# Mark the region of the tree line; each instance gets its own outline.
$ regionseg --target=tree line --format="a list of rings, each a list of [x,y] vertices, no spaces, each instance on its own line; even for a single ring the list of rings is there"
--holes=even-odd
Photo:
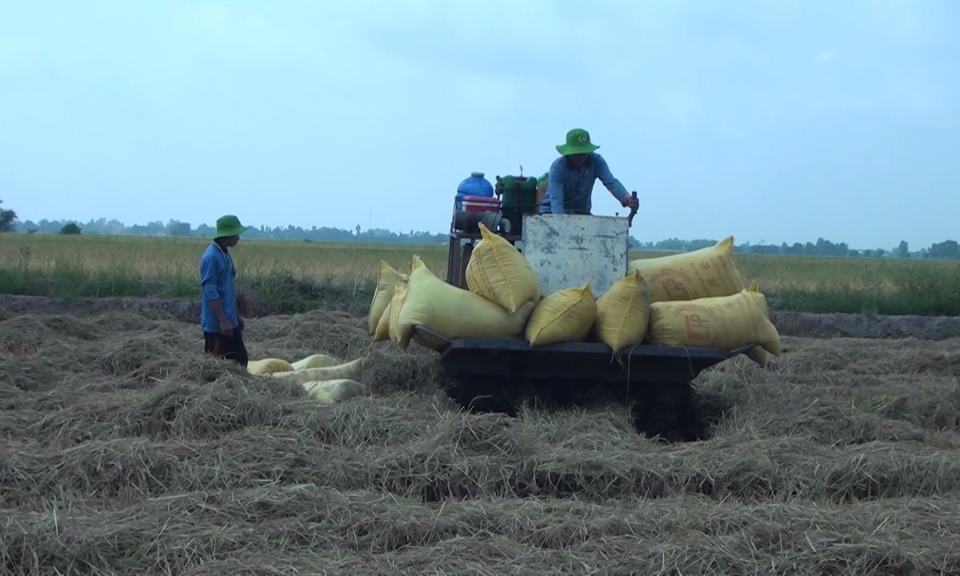
[[[115,235],[163,237],[210,237],[216,228],[208,224],[194,226],[187,222],[171,220],[166,223],[158,221],[128,226],[118,220],[96,219],[85,223],[43,219],[37,222],[18,220],[15,212],[3,208],[0,200],[0,232]],[[854,249],[844,242],[837,243],[821,238],[815,242],[770,244],[745,243],[735,246],[738,253],[777,255],[885,258],[907,258],[960,260],[960,246],[957,241],[947,240],[913,252],[906,240],[891,248]],[[404,244],[445,244],[448,240],[448,234],[418,231],[398,232],[380,228],[364,230],[358,225],[352,229],[329,227],[302,228],[298,226],[289,225],[285,227],[255,227],[245,233],[244,238],[322,242],[393,243]],[[683,240],[675,238],[651,242],[641,242],[631,237],[631,243],[634,248],[653,251],[689,251],[713,245],[718,240],[712,239]]]

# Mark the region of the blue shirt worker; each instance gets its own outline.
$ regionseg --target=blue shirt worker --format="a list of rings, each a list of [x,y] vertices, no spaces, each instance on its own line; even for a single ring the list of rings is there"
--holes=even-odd
[[[536,202],[538,214],[541,213],[540,208],[546,195],[549,172],[546,172],[538,178],[538,187],[537,191]]]
[[[591,142],[589,132],[578,128],[568,131],[565,144],[555,146],[561,156],[553,162],[548,173],[546,191],[539,207],[540,214],[591,214],[592,204],[592,192],[595,181],[599,179],[615,198],[625,207],[637,210],[639,203],[612,174],[604,158],[595,152],[599,147]]]
[[[213,241],[200,258],[201,312],[201,324],[205,341],[205,352],[214,356],[236,361],[246,368],[248,361],[248,356],[242,337],[243,323],[237,309],[237,298],[235,281],[236,271],[229,250],[238,244],[240,235],[250,228],[242,225],[236,216],[228,215],[218,218]]]

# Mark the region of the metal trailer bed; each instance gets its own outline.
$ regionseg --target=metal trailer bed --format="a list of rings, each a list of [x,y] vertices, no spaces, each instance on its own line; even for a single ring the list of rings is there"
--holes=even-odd
[[[440,361],[451,381],[446,390],[447,395],[463,408],[473,412],[495,412],[516,416],[518,404],[529,398],[549,406],[562,407],[577,405],[598,395],[631,405],[634,424],[638,431],[650,437],[678,431],[684,441],[702,439],[705,429],[691,383],[702,371],[753,349],[753,344],[728,351],[718,349],[660,346],[642,344],[622,350],[619,359],[615,359],[612,350],[603,343],[574,342],[532,347],[523,339],[468,338],[448,339],[422,326],[415,326],[414,331],[421,336],[441,343]]]

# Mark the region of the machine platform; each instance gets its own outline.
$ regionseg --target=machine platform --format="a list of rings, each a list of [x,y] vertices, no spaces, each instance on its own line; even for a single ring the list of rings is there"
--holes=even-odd
[[[680,428],[684,440],[693,440],[702,435],[697,416],[691,414],[692,392],[691,381],[706,369],[751,350],[756,345],[749,345],[731,351],[703,348],[639,345],[623,350],[617,360],[610,348],[602,343],[574,342],[532,347],[524,339],[470,338],[448,339],[422,326],[413,328],[421,336],[445,345],[440,351],[440,361],[452,383],[446,389],[447,395],[463,408],[473,412],[493,412],[516,415],[518,407],[527,397],[556,408],[577,405],[598,392],[605,396],[636,404],[633,409],[635,428],[649,436],[660,434],[667,428]]]

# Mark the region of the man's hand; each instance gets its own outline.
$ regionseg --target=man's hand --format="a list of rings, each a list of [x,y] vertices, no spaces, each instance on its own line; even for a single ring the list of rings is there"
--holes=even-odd
[[[631,195],[627,195],[622,202],[623,206],[632,209],[630,210],[639,209],[639,202],[637,198]]]
[[[226,316],[218,299],[210,301],[210,305],[219,322],[221,330],[221,334],[228,336],[232,336],[233,332],[233,328]]]

